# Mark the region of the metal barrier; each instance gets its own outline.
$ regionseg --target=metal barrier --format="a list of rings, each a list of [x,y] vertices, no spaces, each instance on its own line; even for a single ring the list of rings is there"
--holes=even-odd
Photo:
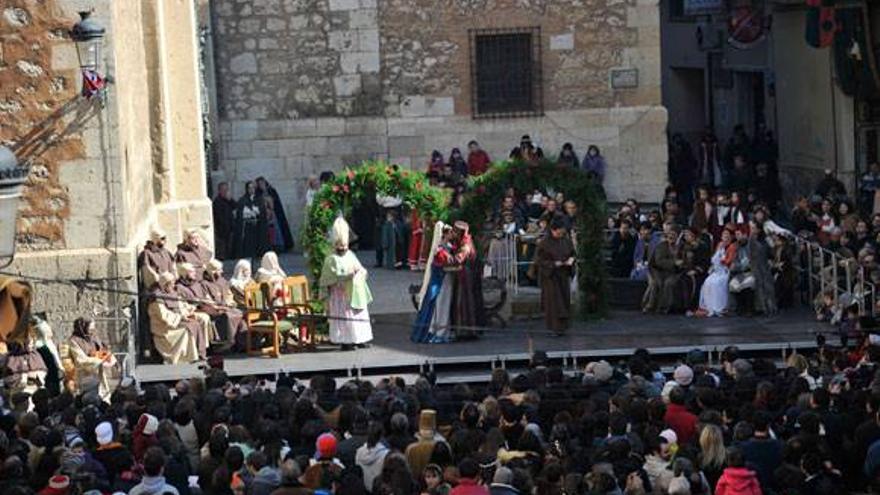
[[[802,289],[806,288],[808,303],[815,306],[818,297],[827,293],[832,295],[834,304],[839,304],[843,296],[851,297],[851,303],[858,304],[860,316],[876,316],[876,306],[877,298],[875,285],[867,280],[865,270],[859,263],[857,259],[844,257],[821,246],[815,241],[798,236],[794,236],[798,259],[801,261],[797,266],[802,282]]]

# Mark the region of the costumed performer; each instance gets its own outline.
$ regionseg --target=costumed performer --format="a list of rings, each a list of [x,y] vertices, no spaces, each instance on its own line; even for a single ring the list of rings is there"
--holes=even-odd
[[[112,353],[100,339],[95,332],[95,322],[89,319],[81,317],[74,320],[74,328],[68,348],[71,358],[76,368],[76,382],[78,386],[90,379],[95,379],[98,383],[98,394],[102,400],[109,403],[111,392],[108,377],[109,369],[116,365],[116,360]]]
[[[319,285],[328,297],[327,311],[330,339],[332,343],[341,345],[343,350],[350,350],[357,346],[365,347],[373,338],[369,315],[367,307],[372,301],[372,295],[367,284],[367,272],[356,256],[349,248],[349,225],[340,215],[334,222],[330,236],[334,249],[324,260]]]
[[[210,338],[210,320],[206,315],[196,312],[195,307],[180,299],[175,287],[175,277],[166,271],[160,275],[158,287],[149,295],[148,311],[150,319],[151,331],[155,348],[162,357],[165,364],[171,364],[195,362],[206,358],[208,342]]]
[[[698,316],[723,316],[727,310],[729,293],[728,287],[730,274],[729,268],[736,258],[737,245],[733,240],[733,234],[731,228],[725,228],[722,232],[720,241],[711,259],[711,266],[708,277],[704,281],[700,291],[700,298]]]
[[[545,315],[545,321],[548,329],[558,336],[563,334],[570,324],[571,300],[571,276],[575,260],[575,251],[571,239],[567,234],[564,222],[558,215],[551,220],[549,234],[538,243],[535,256],[535,263],[538,269],[541,292],[541,305]]]
[[[469,225],[463,221],[456,221],[454,225],[455,241],[455,262],[462,268],[454,274],[452,320],[452,326],[457,340],[477,338],[478,332],[474,329],[485,324],[483,299],[482,294],[482,269],[469,229]]]
[[[449,329],[453,288],[454,274],[448,273],[455,264],[452,240],[455,235],[451,226],[439,221],[435,224],[428,262],[419,296],[419,311],[411,333],[411,341],[418,343],[445,343],[451,341],[451,333]]]

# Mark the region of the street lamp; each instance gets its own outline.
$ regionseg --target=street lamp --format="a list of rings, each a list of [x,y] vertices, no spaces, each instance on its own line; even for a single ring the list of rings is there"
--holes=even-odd
[[[8,147],[0,146],[0,267],[5,267],[11,264],[15,253],[16,223],[19,199],[22,194],[23,187],[28,175],[29,168],[18,166],[16,157]]]
[[[83,11],[79,13],[81,19],[73,26],[70,33],[71,37],[76,44],[77,53],[83,78],[82,95],[89,98],[102,91],[106,84],[106,77],[100,73],[101,50],[105,33],[105,28],[92,18],[90,11]]]

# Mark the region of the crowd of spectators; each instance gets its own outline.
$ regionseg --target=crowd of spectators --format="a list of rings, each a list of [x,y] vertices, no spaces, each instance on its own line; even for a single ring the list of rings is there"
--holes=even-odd
[[[743,358],[737,348],[725,348],[718,368],[708,364],[705,353],[695,350],[685,355],[670,375],[664,375],[646,350],[638,350],[624,363],[593,362],[575,373],[551,364],[540,350],[533,355],[529,370],[515,375],[496,368],[487,384],[437,385],[429,374],[408,385],[401,378],[342,383],[321,374],[304,383],[287,375],[244,378],[234,385],[215,359],[201,379],[182,380],[172,387],[156,384],[140,387],[126,379],[104,403],[96,389],[84,389],[78,397],[65,392],[53,396],[47,389],[5,397],[0,416],[0,485],[7,494],[67,495],[84,493],[270,495],[337,494],[341,495],[478,494],[839,494],[872,489],[880,472],[880,381],[877,376],[880,347],[852,353],[822,343],[813,357],[793,353],[779,370],[772,361]]]

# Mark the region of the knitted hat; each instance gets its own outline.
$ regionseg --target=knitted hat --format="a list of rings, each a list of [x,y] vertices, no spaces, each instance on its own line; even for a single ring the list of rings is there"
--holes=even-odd
[[[323,433],[317,438],[316,447],[317,454],[319,458],[331,458],[335,456],[337,448],[337,438],[331,433]]]
[[[146,435],[153,435],[157,430],[159,425],[159,421],[156,417],[149,414],[143,414],[147,418],[142,432]]]
[[[95,433],[98,444],[103,445],[110,444],[113,440],[113,429],[110,423],[105,421],[99,424],[95,429]]]
[[[70,480],[68,476],[64,475],[57,475],[50,478],[47,487],[40,491],[37,495],[65,495],[68,491],[70,484]]]
[[[673,377],[675,382],[684,387],[688,386],[692,383],[694,375],[693,370],[689,366],[685,365],[680,365],[675,369]]]
[[[594,376],[597,381],[602,382],[607,382],[613,375],[613,368],[607,361],[603,360],[601,361],[589,363],[586,368],[586,373]]]
[[[677,435],[672,429],[666,429],[661,432],[659,436],[662,439],[666,441],[666,443],[673,444],[677,444],[678,440]]]
[[[436,430],[436,419],[437,411],[430,409],[424,409],[420,412],[419,421],[419,427],[418,436],[423,439],[430,440],[434,438]]]
[[[65,443],[68,448],[71,448],[84,445],[85,442],[79,434],[79,433],[73,430],[69,430],[65,435]]]

